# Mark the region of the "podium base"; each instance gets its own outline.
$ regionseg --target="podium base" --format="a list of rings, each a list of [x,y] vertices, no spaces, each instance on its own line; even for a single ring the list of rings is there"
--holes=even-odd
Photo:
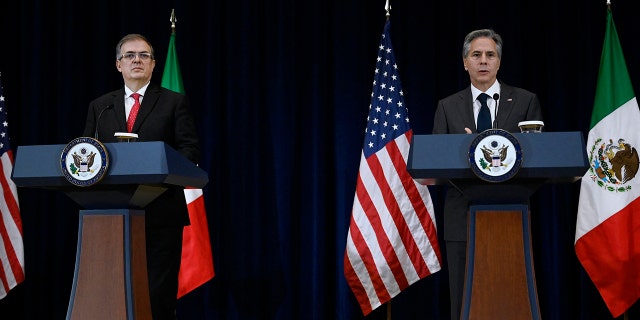
[[[531,245],[530,220],[528,205],[471,205],[469,219],[469,235],[467,247],[467,262],[462,310],[462,319],[540,319],[540,313],[536,288]]]
[[[145,229],[145,218],[143,210],[116,209],[114,210],[80,210],[75,272],[70,300],[66,319],[92,319],[96,320],[131,319],[151,319],[146,260]]]

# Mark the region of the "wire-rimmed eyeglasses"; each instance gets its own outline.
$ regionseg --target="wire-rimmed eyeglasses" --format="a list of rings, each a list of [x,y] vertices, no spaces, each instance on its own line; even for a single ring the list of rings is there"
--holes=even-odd
[[[118,60],[133,61],[137,56],[140,60],[144,61],[148,61],[153,58],[151,53],[147,52],[128,52],[121,55]]]

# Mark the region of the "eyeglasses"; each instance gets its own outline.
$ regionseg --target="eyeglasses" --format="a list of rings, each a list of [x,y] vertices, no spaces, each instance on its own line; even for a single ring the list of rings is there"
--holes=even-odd
[[[136,57],[143,61],[147,61],[151,59],[152,59],[152,54],[147,52],[127,52],[120,56],[121,57],[117,60],[124,60],[129,62],[135,60]]]

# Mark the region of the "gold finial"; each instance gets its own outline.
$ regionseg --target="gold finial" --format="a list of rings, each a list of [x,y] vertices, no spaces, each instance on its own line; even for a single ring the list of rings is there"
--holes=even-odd
[[[176,20],[174,9],[172,9],[170,20],[171,24],[172,31],[175,31],[177,19]]]

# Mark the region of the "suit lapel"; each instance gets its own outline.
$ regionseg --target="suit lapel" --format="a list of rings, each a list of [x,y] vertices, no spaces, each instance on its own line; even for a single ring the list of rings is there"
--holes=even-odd
[[[499,128],[503,128],[507,121],[513,109],[514,104],[516,100],[514,93],[513,88],[507,85],[501,83],[501,91],[500,98],[498,104],[498,111],[497,120]]]
[[[138,132],[141,125],[149,115],[155,106],[160,95],[160,87],[156,86],[157,85],[150,84],[146,91],[141,104],[137,117],[132,130],[134,132]]]
[[[114,124],[115,132],[126,132],[126,118],[124,100],[125,91],[123,87],[122,89],[118,90],[113,97],[113,101],[114,111],[116,115],[116,120]]]
[[[471,88],[470,86],[465,90],[459,93],[459,98],[463,101],[458,105],[460,109],[459,112],[464,124],[464,126],[470,129],[475,133],[476,131],[476,126],[473,109],[473,104],[474,102],[472,96]]]

